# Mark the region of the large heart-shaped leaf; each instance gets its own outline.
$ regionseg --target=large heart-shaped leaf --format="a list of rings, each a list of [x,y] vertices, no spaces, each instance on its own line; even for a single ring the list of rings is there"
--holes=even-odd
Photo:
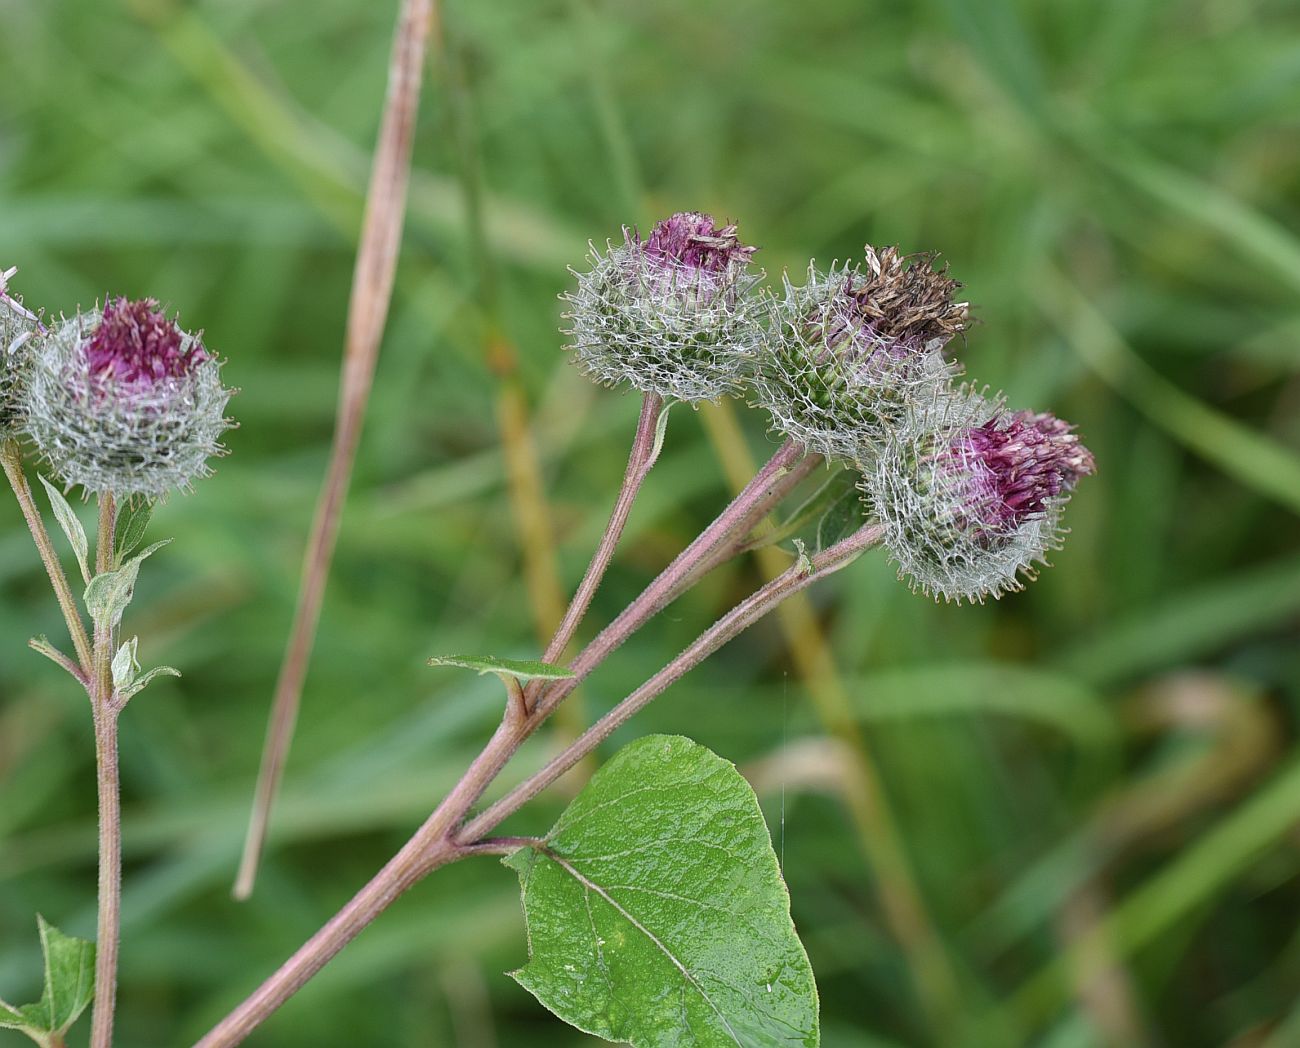
[[[541,845],[522,849],[505,860],[520,876],[531,960],[513,976],[559,1017],[588,1033],[641,1048],[736,1046],[816,1046],[819,1040],[817,995],[811,967],[790,918],[789,899],[755,795],[733,765],[687,738],[659,735],[632,742],[601,769],[568,808]]]

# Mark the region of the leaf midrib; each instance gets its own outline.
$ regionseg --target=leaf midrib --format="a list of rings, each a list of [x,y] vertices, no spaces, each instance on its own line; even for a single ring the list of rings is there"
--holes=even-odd
[[[542,849],[544,855],[553,861],[587,890],[599,895],[627,921],[640,932],[670,961],[716,1015],[729,1036],[739,1048],[745,1047],[718,1006],[700,984],[691,972],[661,940],[615,899],[601,886],[583,874],[565,859],[548,849]]]

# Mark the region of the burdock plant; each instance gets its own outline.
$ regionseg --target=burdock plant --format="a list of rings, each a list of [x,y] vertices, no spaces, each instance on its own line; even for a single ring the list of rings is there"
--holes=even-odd
[[[0,459],[43,561],[67,625],[73,651],[67,654],[45,637],[32,638],[30,646],[66,670],[88,694],[95,729],[99,819],[99,920],[96,946],[69,938],[42,921],[41,932],[46,954],[46,995],[39,1004],[17,1009],[0,1002],[0,1024],[23,1030],[41,1045],[61,1045],[67,1029],[92,997],[87,972],[93,958],[95,972],[91,1043],[99,1048],[112,1042],[121,898],[121,843],[117,719],[129,700],[160,675],[177,675],[170,666],[141,670],[138,637],[123,641],[119,631],[143,562],[166,542],[141,547],[154,502],[210,473],[209,460],[222,452],[217,438],[229,425],[223,414],[230,392],[221,385],[218,363],[197,337],[182,330],[151,300],[114,299],[88,318],[79,313],[49,329],[7,293],[0,280],[0,397]],[[77,601],[25,478],[24,437],[52,477],[40,476],[54,515],[71,546],[85,589]],[[98,501],[98,527],[93,555],[81,521],[61,491],[75,488]]]
[[[410,886],[443,865],[477,856],[498,855],[519,877],[531,955],[514,977],[557,1015],[590,1034],[647,1048],[675,1045],[817,1045],[819,1036],[814,976],[791,919],[788,896],[753,792],[730,763],[686,738],[654,735],[623,748],[591,779],[552,828],[536,835],[495,836],[494,831],[696,665],[786,599],[882,544],[914,588],[950,600],[980,600],[1020,588],[1060,538],[1063,506],[1094,460],[1069,425],[1050,415],[1015,411],[953,382],[957,367],[944,350],[971,322],[957,283],[932,258],[867,247],[863,264],[809,271],[808,282],[765,293],[735,228],[699,212],[682,212],[594,257],[567,297],[569,350],[574,363],[597,382],[631,386],[644,398],[627,465],[608,523],[562,623],[538,660],[450,653],[430,663],[497,675],[505,691],[501,723],[464,775],[395,856],[270,978],[200,1041],[208,1048],[238,1044]],[[141,564],[161,543],[139,548],[152,503],[206,475],[227,424],[219,361],[150,300],[112,299],[99,311],[46,328],[14,299],[2,293],[4,464],[65,614],[74,652],[67,655],[42,637],[31,643],[76,678],[92,700],[99,768],[100,913],[92,1045],[111,1044],[120,888],[116,720],[127,701],[166,667],[140,672],[137,639],[117,636]],[[568,652],[618,545],[628,514],[667,437],[668,406],[747,392],[786,440],[744,489],[626,608],[569,658]],[[795,539],[787,568],[743,599],[546,763],[485,808],[480,799],[524,744],[579,685],[640,628],[717,565],[782,536]],[[24,1029],[42,1044],[55,1045],[90,995],[69,969],[88,964],[91,948],[42,924],[50,983],[67,1007],[0,1008],[0,1023]],[[26,484],[22,433],[54,478],[43,482],[81,568],[90,635]],[[796,525],[765,531],[764,522],[819,468],[828,464],[856,481],[829,503],[814,496],[791,519],[811,526],[816,539],[805,544]],[[59,488],[79,488],[99,501],[99,530],[92,570],[86,535]]]

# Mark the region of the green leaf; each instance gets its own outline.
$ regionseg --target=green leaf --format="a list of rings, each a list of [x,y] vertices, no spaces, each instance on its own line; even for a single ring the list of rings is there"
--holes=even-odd
[[[123,559],[135,550],[142,541],[152,514],[152,504],[144,498],[134,498],[120,505],[114,540],[114,563],[120,565]]]
[[[179,671],[169,666],[162,666],[154,668],[141,675],[137,654],[138,646],[138,637],[132,637],[130,641],[123,643],[112,661],[112,671],[114,690],[122,703],[141,691],[160,675],[181,676]]]
[[[662,408],[657,418],[653,443],[651,452],[648,460],[653,463],[658,457],[662,449],[665,440],[667,424],[670,410],[680,401],[669,400]]]
[[[867,514],[866,506],[856,485],[852,484],[840,492],[825,510],[818,523],[815,549],[820,552],[832,546],[857,531],[866,522]]]
[[[38,478],[44,486],[56,519],[71,545],[78,562],[83,580],[89,583],[90,577],[88,562],[88,540],[82,524],[63,494],[42,475],[38,474]]]
[[[72,661],[65,656],[44,634],[29,639],[28,646],[33,650],[43,655],[64,669],[68,669]]]
[[[113,658],[111,665],[111,671],[114,688],[119,691],[131,684],[140,668],[137,657],[138,637],[133,637],[128,641],[123,643]]]
[[[92,578],[87,586],[84,597],[86,608],[96,624],[115,626],[120,622],[123,613],[131,601],[141,562],[172,540],[167,539],[152,544],[140,553],[126,561],[120,568],[101,573]]]
[[[525,660],[503,659],[492,656],[450,655],[433,657],[427,661],[430,666],[450,666],[474,670],[480,674],[492,673],[509,675],[521,681],[537,679],[546,680],[570,679],[575,675],[568,670],[539,660]]]
[[[166,676],[181,677],[180,671],[170,666],[160,666],[149,670],[137,677],[127,686],[119,690],[119,696],[124,701],[139,693],[155,679],[160,676]]]
[[[819,525],[829,512],[848,497],[859,498],[857,487],[857,474],[849,468],[838,468],[796,509],[768,535],[764,536],[761,545],[766,546],[785,542],[795,536],[804,534]]]
[[[565,811],[540,848],[522,848],[504,861],[519,873],[528,932],[530,962],[512,975],[559,1017],[587,1033],[644,1048],[735,1046],[815,1046],[819,1042],[817,994],[809,961],[791,921],[788,896],[754,792],[731,764],[688,738],[656,735],[629,744],[603,767]]]
[[[45,966],[44,990],[40,1002],[16,1008],[0,1000],[0,1028],[20,1029],[39,1044],[48,1045],[52,1036],[60,1036],[67,1031],[90,1002],[93,995],[95,946],[90,942],[65,935],[38,915],[38,921]]]

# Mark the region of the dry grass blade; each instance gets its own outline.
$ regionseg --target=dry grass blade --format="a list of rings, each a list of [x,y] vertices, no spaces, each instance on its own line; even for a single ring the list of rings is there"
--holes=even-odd
[[[246,898],[252,891],[273,805],[296,722],[302,688],[315,637],[324,592],[372,383],[378,352],[390,304],[405,215],[412,148],[426,48],[433,21],[433,0],[403,0],[392,51],[384,113],[375,153],[350,298],[345,349],[331,458],[317,506],[305,559],[295,617],[276,688],[244,852],[234,890],[235,898]]]

